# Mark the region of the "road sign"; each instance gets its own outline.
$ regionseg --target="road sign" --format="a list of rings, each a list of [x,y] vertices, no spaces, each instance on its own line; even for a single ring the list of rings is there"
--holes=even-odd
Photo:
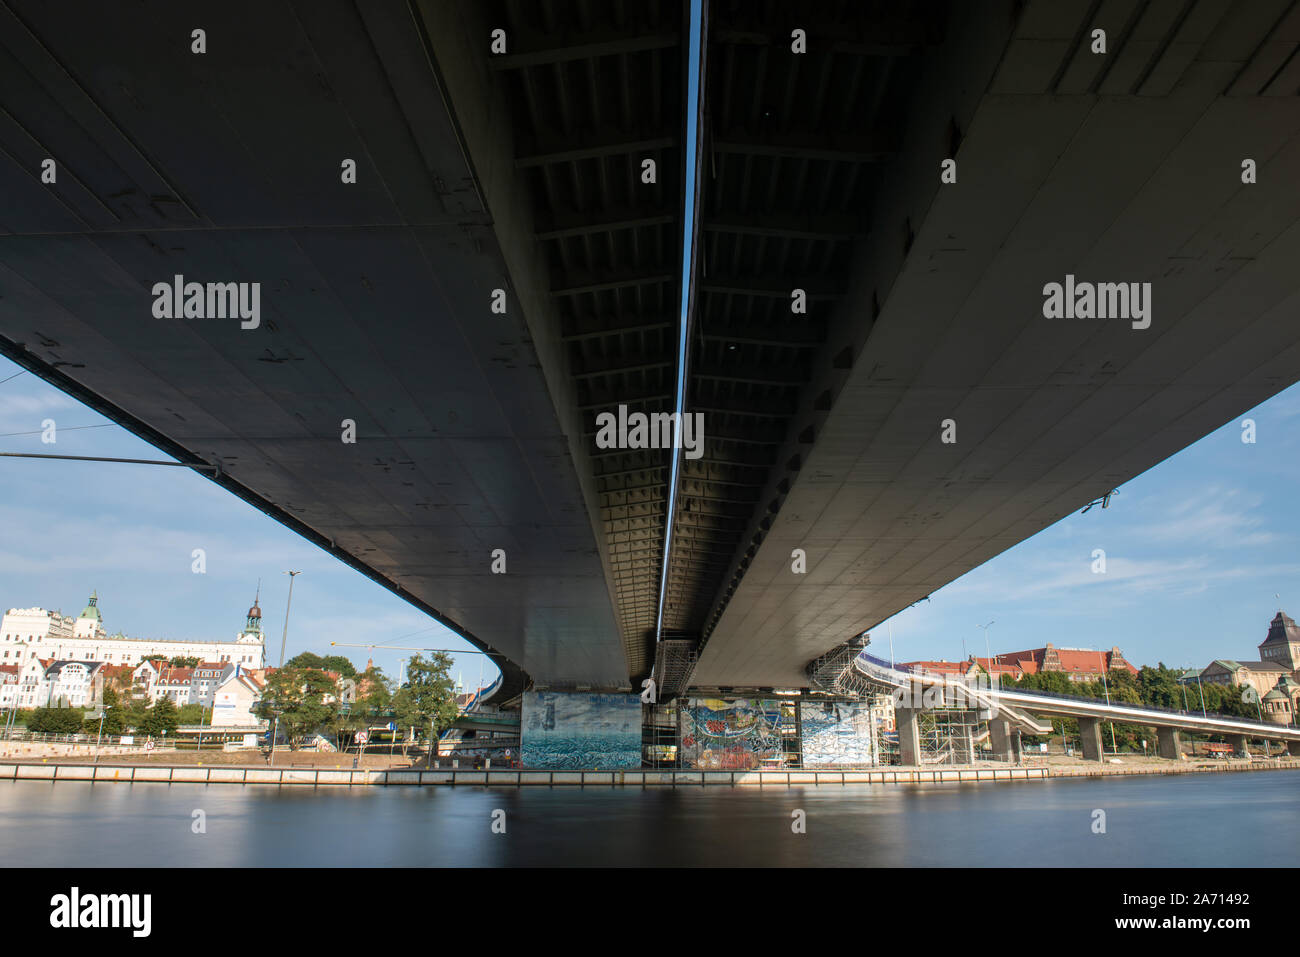
[[[150,739],[145,746],[147,751],[151,751],[155,748],[154,742]]]
[[[356,735],[356,739],[357,743],[363,745],[368,742],[368,732],[364,731],[359,731]]]
[[[387,725],[387,729],[391,731],[395,731],[397,726],[396,726],[395,722],[391,721]]]

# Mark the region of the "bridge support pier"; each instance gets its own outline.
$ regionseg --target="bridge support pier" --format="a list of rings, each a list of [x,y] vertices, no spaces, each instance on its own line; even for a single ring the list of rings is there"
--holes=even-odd
[[[901,765],[912,766],[917,766],[921,764],[920,756],[921,752],[919,730],[918,714],[920,709],[902,708],[895,706],[895,721],[899,742],[899,761]]]
[[[1157,728],[1158,750],[1159,757],[1178,760],[1181,756],[1181,737],[1178,729],[1161,727]]]
[[[1019,747],[1020,742],[1018,736],[1007,720],[994,718],[989,720],[988,724],[990,735],[990,742],[995,758],[999,760],[1004,760],[1010,763],[1019,763],[1021,757]]]
[[[1229,740],[1233,748],[1234,756],[1241,757],[1249,757],[1247,742],[1247,735],[1232,735]]]
[[[1083,755],[1084,760],[1097,761],[1102,761],[1102,746],[1101,723],[1100,718],[1078,717],[1078,721]]]

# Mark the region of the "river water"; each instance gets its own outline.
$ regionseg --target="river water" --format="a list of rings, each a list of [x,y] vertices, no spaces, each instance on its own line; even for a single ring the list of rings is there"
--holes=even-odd
[[[783,865],[812,866],[1294,866],[1300,847],[1300,770],[947,785],[863,785],[762,790],[720,788],[654,789],[306,788],[19,781],[0,783],[0,860],[7,866],[274,866]],[[802,817],[805,833],[793,832]]]

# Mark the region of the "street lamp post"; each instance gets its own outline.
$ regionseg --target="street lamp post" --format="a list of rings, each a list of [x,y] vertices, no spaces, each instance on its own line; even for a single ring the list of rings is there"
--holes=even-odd
[[[988,666],[988,675],[990,683],[990,690],[996,690],[997,686],[993,679],[991,647],[990,643],[988,629],[996,622],[993,620],[986,624],[977,626],[984,630],[984,634],[986,642],[986,651]]]
[[[97,765],[100,754],[100,750],[102,738],[102,731],[104,719],[109,706],[101,706],[99,717],[99,725],[97,735],[96,750],[93,763]]]
[[[1101,674],[1103,682],[1104,693],[1108,708],[1110,705],[1108,690],[1108,685],[1106,673],[1107,668],[1104,658],[1104,653],[1098,652],[1101,656]],[[1117,754],[1117,748],[1114,729],[1114,725],[1113,720],[1109,722],[1112,738],[1112,752]]]
[[[1260,724],[1263,724],[1261,702],[1260,697],[1256,691],[1254,696],[1257,707],[1257,713]],[[1271,757],[1269,742],[1267,738],[1263,738],[1263,744],[1266,758]]]
[[[295,577],[302,573],[299,571],[288,571],[284,573],[290,575],[290,583],[286,608],[286,614],[282,634],[282,641],[278,669],[283,669],[287,638],[287,630],[291,606],[293,584]],[[274,758],[276,737],[278,732],[278,723],[279,713],[277,710],[273,723],[271,741],[271,749],[268,764],[273,766]]]

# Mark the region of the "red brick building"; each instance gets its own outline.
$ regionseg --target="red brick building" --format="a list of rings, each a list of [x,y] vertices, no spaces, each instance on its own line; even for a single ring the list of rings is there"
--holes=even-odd
[[[1090,681],[1099,679],[1104,672],[1118,667],[1136,675],[1139,671],[1124,658],[1117,646],[1108,651],[1097,651],[1082,649],[1058,648],[1049,642],[1044,648],[1002,654],[991,659],[972,656],[964,661],[917,661],[904,663],[907,668],[955,678],[973,677],[982,671],[999,678],[1003,676],[1016,681],[1024,675],[1045,672],[1065,672],[1071,681]]]
[[[1106,672],[1116,669],[1124,669],[1135,675],[1139,670],[1126,660],[1118,647],[1113,647],[1108,651],[1097,651],[1085,649],[1058,648],[1049,642],[1042,648],[996,655],[994,661],[1001,664],[1013,665],[1026,674],[1053,672],[1063,672],[1073,681],[1090,681],[1099,679]]]

